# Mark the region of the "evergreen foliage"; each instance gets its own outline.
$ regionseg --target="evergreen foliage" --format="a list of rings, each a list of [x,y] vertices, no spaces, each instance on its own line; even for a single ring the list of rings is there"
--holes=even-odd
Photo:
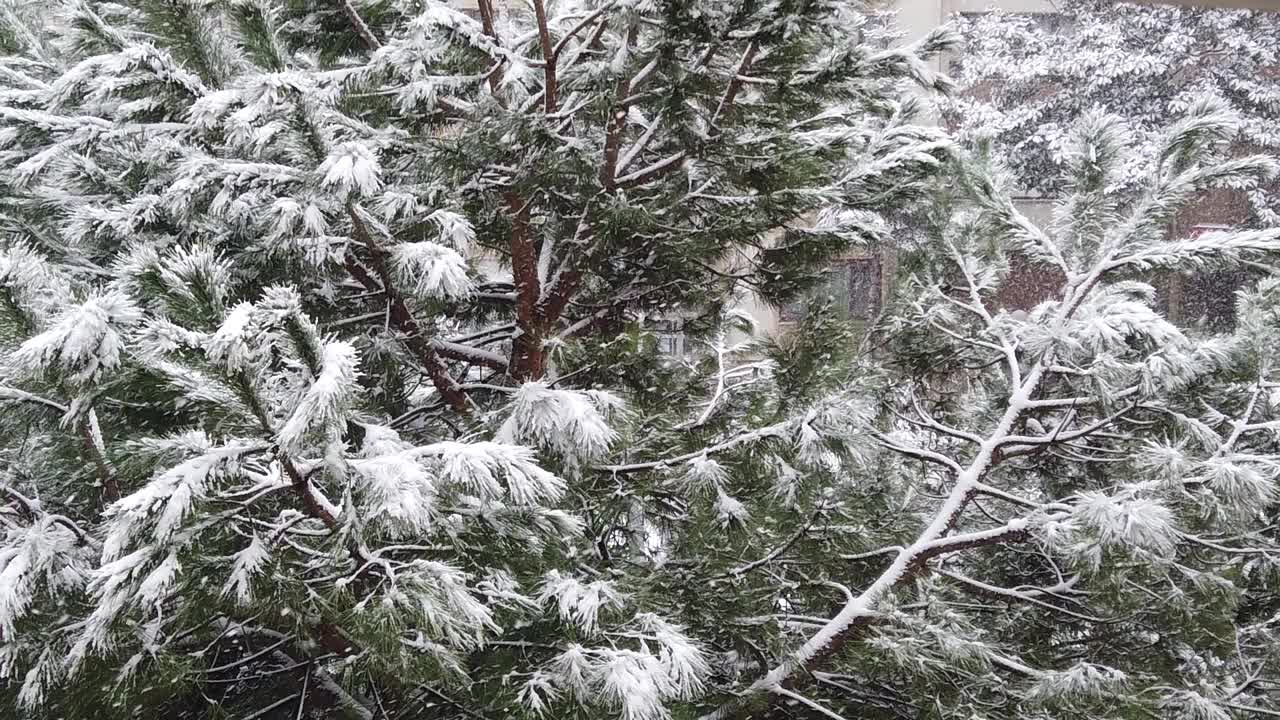
[[[128,6],[75,0],[36,23],[10,12],[0,95],[0,403],[0,707],[21,717],[682,718],[1214,717],[1280,711],[1272,697],[1277,625],[1275,502],[1280,283],[1270,277],[1240,295],[1240,328],[1226,336],[1189,336],[1159,316],[1143,271],[1274,262],[1280,229],[1249,229],[1167,241],[1162,227],[1177,208],[1214,186],[1256,188],[1276,177],[1274,160],[1228,152],[1242,125],[1221,103],[1200,101],[1148,152],[1112,117],[1091,113],[1069,138],[1068,195],[1052,228],[1019,216],[999,176],[936,130],[912,125],[911,87],[947,88],[925,60],[952,43],[945,30],[897,50],[883,16],[840,1],[480,4],[478,20],[438,2],[300,3],[146,0]],[[946,196],[955,210],[913,250],[912,276],[869,342],[826,312],[813,312],[790,338],[757,339],[736,305],[750,292],[781,303],[818,280],[826,263],[855,244],[889,241],[890,216],[916,202]],[[1001,311],[994,300],[1015,251],[1062,273],[1060,292],[1024,316]],[[678,318],[695,353],[662,356],[648,321]],[[1139,183],[1114,183],[1134,162],[1146,164]]]

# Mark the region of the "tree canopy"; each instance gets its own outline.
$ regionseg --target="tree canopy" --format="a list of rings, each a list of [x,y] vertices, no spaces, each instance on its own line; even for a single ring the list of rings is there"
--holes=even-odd
[[[1054,224],[1041,228],[1018,212],[999,167],[916,119],[918,94],[949,89],[929,60],[954,44],[948,29],[903,46],[881,13],[841,0],[479,3],[478,19],[438,2],[143,1],[127,5],[73,1],[32,16],[10,9],[0,80],[0,702],[20,717],[685,718],[1214,718],[1273,713],[1277,614],[1275,551],[1280,284],[1270,275],[1239,295],[1239,326],[1224,334],[1189,333],[1162,318],[1143,274],[1154,268],[1271,267],[1280,248],[1280,229],[1252,227],[1170,240],[1165,228],[1178,209],[1214,187],[1260,189],[1277,177],[1274,158],[1237,152],[1249,121],[1213,97],[1188,103],[1183,117],[1148,140],[1116,116],[1089,111],[1062,141],[1063,196]],[[782,304],[819,281],[828,262],[855,248],[894,247],[903,255],[897,293],[866,336],[818,306],[782,337],[754,333],[739,304],[748,296]],[[1061,277],[1060,287],[1030,313],[1009,313],[995,301],[1015,253]],[[659,353],[651,319],[678,320],[694,353]]]

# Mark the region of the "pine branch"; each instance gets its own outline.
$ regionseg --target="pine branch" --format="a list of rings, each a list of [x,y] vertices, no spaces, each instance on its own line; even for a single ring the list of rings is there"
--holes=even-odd
[[[776,548],[759,559],[738,566],[710,579],[712,583],[717,580],[739,577],[782,556],[802,538],[806,535],[816,520],[826,508],[820,506],[799,529],[783,543]]]
[[[832,720],[846,720],[844,717],[823,706],[815,701],[789,689],[780,686],[772,689],[772,691],[780,696],[794,700],[823,716]]]
[[[121,490],[113,468],[107,456],[98,421],[96,411],[90,408],[77,423],[77,429],[83,448],[93,463],[103,489],[104,500],[109,504],[121,498]],[[70,408],[50,399],[10,387],[0,386],[0,400],[10,400],[29,403],[55,411],[64,416],[71,412]]]
[[[752,39],[748,44],[726,89],[709,122],[710,129],[709,133],[713,138],[721,133],[718,123],[722,116],[731,109],[738,94],[743,86],[746,75],[759,49],[757,41]]]
[[[277,458],[293,489],[300,499],[307,515],[321,520],[330,531],[338,530],[340,524],[334,510],[332,503],[326,500],[322,500],[315,488],[299,471],[291,458],[282,452],[277,452]]]
[[[745,445],[773,438],[783,437],[785,432],[806,421],[804,417],[787,420],[762,428],[740,434],[730,439],[697,451],[687,453],[662,460],[624,464],[596,466],[595,470],[616,474],[625,474],[675,466],[701,457],[705,457]]]
[[[709,121],[709,137],[714,139],[722,135],[718,123],[722,116],[731,109],[744,83],[744,77],[758,51],[758,43],[753,39],[748,44],[740,60],[736,70]],[[615,182],[616,188],[629,189],[641,186],[665,176],[679,168],[690,153],[686,150],[681,150],[632,173],[616,178]]]
[[[105,447],[95,411],[90,408],[79,424],[80,433],[84,447],[90,456],[97,470],[103,489],[103,498],[109,503],[119,500],[121,496],[121,490],[113,468],[107,456]]]
[[[342,10],[355,31],[370,51],[378,49],[383,45],[360,15],[354,4],[354,0],[338,0]]]
[[[471,412],[470,400],[453,377],[434,347],[428,340],[394,284],[387,262],[386,252],[374,238],[354,207],[348,203],[347,212],[352,222],[355,238],[368,250],[377,279],[372,276],[349,249],[344,255],[343,262],[348,272],[370,292],[384,294],[390,306],[391,321],[402,334],[402,341],[415,355],[437,391],[455,411],[465,415]]]
[[[68,407],[50,399],[40,396],[15,388],[4,386],[0,386],[0,400],[8,400],[33,404],[51,409],[57,412],[61,415],[66,415],[69,411]]]
[[[552,58],[557,60],[566,48],[571,39],[584,29],[600,18],[603,14],[612,10],[616,4],[615,2],[609,2],[602,5],[594,11],[586,16],[573,26],[556,44],[552,53]]]
[[[456,360],[464,361],[474,365],[479,365],[497,370],[506,370],[509,365],[509,360],[500,354],[458,343],[442,340],[431,340],[431,346],[440,356]]]
[[[857,636],[875,615],[875,607],[890,591],[921,571],[931,557],[974,548],[1026,539],[1027,519],[1019,518],[1001,527],[959,535],[948,535],[956,526],[973,496],[986,486],[985,479],[1001,461],[1000,446],[1007,444],[1016,421],[1023,415],[1054,360],[1055,350],[1049,349],[1023,376],[1022,383],[1011,392],[1000,419],[979,445],[973,458],[956,473],[952,488],[928,524],[919,534],[868,587],[850,601],[822,628],[789,657],[753,683],[741,694],[699,720],[722,720],[750,717],[755,698],[772,693],[778,687],[793,687],[830,659]],[[1080,278],[1069,278],[1059,293],[1063,300],[1049,326],[1054,332],[1063,328],[1095,286],[1110,259],[1102,257],[1090,273]],[[949,467],[958,463],[939,455]]]
[[[688,156],[688,151],[681,150],[634,172],[622,176],[615,179],[614,186],[620,189],[630,189],[641,186],[665,176],[681,167],[684,161]]]
[[[42,505],[38,500],[28,497],[16,489],[4,483],[0,483],[0,492],[8,496],[17,507],[20,515],[29,522],[34,520],[38,517],[46,517],[69,530],[76,536],[78,541],[87,546],[96,548],[100,547],[100,543],[74,521],[64,515],[52,513],[43,510]]]
[[[233,630],[240,636],[257,636],[272,643],[269,655],[288,668],[307,667],[318,688],[333,697],[339,707],[349,713],[358,720],[374,720],[375,714],[368,706],[339,684],[319,662],[317,657],[306,649],[309,644],[318,644],[338,658],[348,658],[358,654],[358,650],[339,634],[335,635],[334,626],[322,622],[312,628],[313,640],[305,640],[267,628],[223,618],[219,623],[224,626],[224,633]],[[288,700],[297,699],[296,693],[289,696]]]
[[[996,599],[1027,603],[1059,613],[1080,621],[1096,624],[1108,624],[1121,621],[1079,613],[1045,601],[1026,591],[1018,590],[991,585],[958,573],[938,568],[935,573],[954,581],[963,587],[982,596]]]

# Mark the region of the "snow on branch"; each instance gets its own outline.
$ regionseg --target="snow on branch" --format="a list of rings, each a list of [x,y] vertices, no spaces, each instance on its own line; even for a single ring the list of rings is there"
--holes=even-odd
[[[397,280],[412,293],[421,298],[448,300],[462,300],[474,292],[466,261],[456,250],[434,242],[424,241],[397,244],[390,247],[389,251]]]
[[[282,447],[287,451],[294,451],[300,448],[303,435],[310,430],[318,429],[330,439],[337,438],[345,428],[345,416],[359,377],[358,360],[356,349],[346,342],[333,342],[324,346],[319,373],[299,400],[288,419],[280,429],[277,436]]]
[[[703,689],[710,669],[704,650],[685,634],[685,629],[651,613],[641,613],[612,633],[611,645],[599,647],[571,644],[533,675],[530,682],[552,689],[554,694],[567,693],[584,706],[602,702],[626,720],[662,720],[671,716],[666,703],[696,698]],[[541,698],[533,702],[526,701],[532,708]]]
[[[602,458],[617,435],[607,424],[606,415],[623,410],[621,400],[612,394],[601,391],[578,391],[553,388],[542,382],[527,382],[520,387],[512,398],[509,416],[498,431],[498,441],[513,443],[528,443],[551,451],[573,463],[585,463]]]
[[[126,342],[124,336],[143,317],[131,298],[117,292],[107,292],[93,297],[81,305],[66,309],[53,321],[48,329],[24,342],[10,357],[28,370],[60,369],[72,382],[86,384],[96,382],[109,372],[120,366]]]
[[[363,196],[373,195],[381,188],[380,167],[376,156],[366,145],[352,142],[336,146],[317,169],[317,173],[322,176],[322,185],[334,189],[343,197],[355,190]]]
[[[591,634],[597,631],[600,611],[620,608],[625,604],[626,596],[618,591],[611,582],[603,580],[597,580],[586,583],[553,570],[543,580],[537,599],[541,604],[553,601],[562,620],[573,623],[587,633]]]
[[[1208,267],[1216,265],[1235,265],[1250,261],[1265,261],[1280,250],[1280,229],[1244,231],[1214,231],[1203,233],[1195,238],[1158,242],[1115,258],[1107,263],[1106,270],[1113,271],[1128,268],[1143,270],[1158,268],[1193,267]]]

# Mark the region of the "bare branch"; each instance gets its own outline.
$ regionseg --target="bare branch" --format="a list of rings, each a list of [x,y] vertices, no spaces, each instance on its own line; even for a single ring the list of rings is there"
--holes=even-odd
[[[1040,599],[1030,592],[1011,589],[988,584],[961,574],[941,569],[937,569],[936,573],[954,581],[982,595],[1023,602],[1054,611],[1085,622],[1094,623],[1111,623],[1117,621],[1078,613]]]

